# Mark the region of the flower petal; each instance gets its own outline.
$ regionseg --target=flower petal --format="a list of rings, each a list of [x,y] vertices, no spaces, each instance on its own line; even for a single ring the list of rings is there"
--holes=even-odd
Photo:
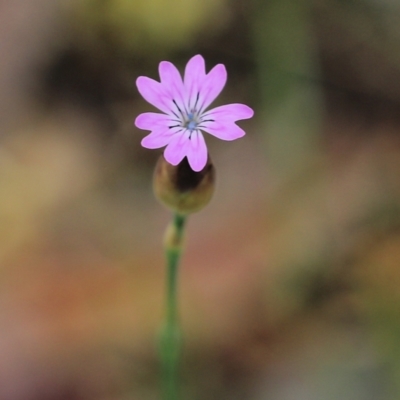
[[[210,110],[203,114],[202,119],[205,120],[211,119],[216,120],[223,122],[227,121],[232,122],[239,120],[252,118],[255,112],[249,107],[243,104],[235,103],[234,104],[230,104],[214,108]]]
[[[196,55],[189,60],[186,66],[184,76],[184,84],[186,91],[188,106],[189,109],[194,108],[197,96],[200,90],[201,85],[206,76],[205,69],[205,61],[201,55]]]
[[[233,122],[208,121],[201,124],[201,129],[210,134],[222,140],[231,141],[239,138],[245,136],[245,131],[239,127]]]
[[[183,82],[180,74],[176,67],[171,63],[167,61],[162,61],[159,66],[159,72],[162,86],[165,91],[169,95],[171,100],[175,100],[177,103],[179,108],[177,110],[175,105],[175,111],[179,112],[185,108],[184,97],[185,99],[185,92]],[[173,105],[170,106],[173,107]]]
[[[145,100],[152,105],[168,114],[171,114],[170,106],[171,102],[170,98],[165,92],[162,85],[158,82],[148,77],[141,76],[137,78],[136,83],[138,90]]]
[[[146,112],[148,113],[143,113],[138,116],[135,121],[135,126],[140,129],[149,130],[153,130],[158,127],[167,127],[172,125],[176,123],[171,117],[165,114]]]
[[[161,83],[167,88],[172,86],[176,86],[180,91],[182,89],[183,85],[182,79],[179,72],[175,66],[170,62],[166,61],[162,61],[159,65],[159,72],[161,80]]]
[[[224,64],[218,64],[208,73],[204,79],[201,84],[200,89],[199,110],[202,111],[206,109],[215,99],[221,92],[224,87],[226,83],[227,77],[227,73]]]
[[[148,135],[142,139],[141,144],[144,147],[150,149],[155,149],[163,147],[167,145],[171,142],[173,138],[176,133],[172,130],[167,128],[162,128],[153,131]]]
[[[178,165],[183,159],[187,154],[188,150],[190,146],[190,136],[188,131],[185,131],[175,135],[175,136],[171,141],[166,148],[164,152],[164,157],[170,164],[174,165]]]
[[[193,131],[190,140],[190,146],[187,152],[187,156],[189,164],[193,171],[199,172],[204,168],[207,162],[207,158],[208,156],[206,144],[203,136],[200,131]]]

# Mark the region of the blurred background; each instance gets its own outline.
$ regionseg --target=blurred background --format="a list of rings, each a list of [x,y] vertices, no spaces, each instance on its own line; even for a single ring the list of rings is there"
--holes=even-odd
[[[190,57],[202,53],[209,69],[219,62],[227,66],[229,83],[215,105],[241,101],[255,109],[255,118],[239,123],[248,133],[243,139],[228,143],[206,137],[218,176],[217,192],[207,208],[190,218],[180,278],[180,307],[184,338],[182,389],[184,399],[231,400],[396,400],[400,395],[400,1],[390,0],[2,0],[0,8],[0,400],[159,400],[156,336],[163,316],[164,274],[162,235],[171,216],[152,195],[152,172],[160,151],[149,151],[139,146],[144,133],[132,124],[138,113],[153,110],[136,91],[135,80],[140,74],[158,79],[158,62],[169,59],[182,70]]]

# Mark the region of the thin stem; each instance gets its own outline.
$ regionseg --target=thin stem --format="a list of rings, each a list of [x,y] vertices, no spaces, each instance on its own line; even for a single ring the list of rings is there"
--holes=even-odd
[[[164,388],[164,400],[175,400],[179,398],[178,389],[178,369],[181,335],[178,321],[177,302],[177,289],[178,267],[182,249],[183,236],[186,219],[184,215],[176,214],[167,229],[165,240],[165,250],[167,265],[166,309],[165,324],[161,336],[161,356]]]

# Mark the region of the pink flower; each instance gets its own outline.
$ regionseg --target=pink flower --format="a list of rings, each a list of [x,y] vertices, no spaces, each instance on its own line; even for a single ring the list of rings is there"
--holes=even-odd
[[[151,133],[142,139],[141,146],[151,149],[166,147],[164,151],[164,157],[171,165],[178,165],[186,156],[191,167],[195,171],[201,171],[207,163],[207,149],[202,130],[220,139],[230,141],[244,136],[245,132],[234,123],[238,120],[247,119],[252,117],[254,113],[251,108],[243,104],[229,104],[206,111],[207,108],[221,92],[226,83],[227,73],[224,65],[218,63],[207,75],[205,71],[205,63],[202,55],[197,55],[190,59],[186,66],[183,80],[176,67],[171,62],[163,61],[158,65],[161,82],[140,75],[136,82],[139,91],[145,100],[163,112],[163,114],[150,112],[140,114],[135,121],[137,128],[151,131]]]

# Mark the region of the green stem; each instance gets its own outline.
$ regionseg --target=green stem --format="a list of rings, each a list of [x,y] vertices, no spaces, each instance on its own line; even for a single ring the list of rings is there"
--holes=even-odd
[[[165,324],[161,336],[161,355],[164,390],[164,400],[174,400],[178,399],[178,370],[181,336],[178,322],[177,301],[177,288],[178,268],[180,257],[182,252],[183,236],[186,219],[184,215],[175,214],[173,219],[167,230],[165,241],[165,250],[167,265],[166,309]]]

